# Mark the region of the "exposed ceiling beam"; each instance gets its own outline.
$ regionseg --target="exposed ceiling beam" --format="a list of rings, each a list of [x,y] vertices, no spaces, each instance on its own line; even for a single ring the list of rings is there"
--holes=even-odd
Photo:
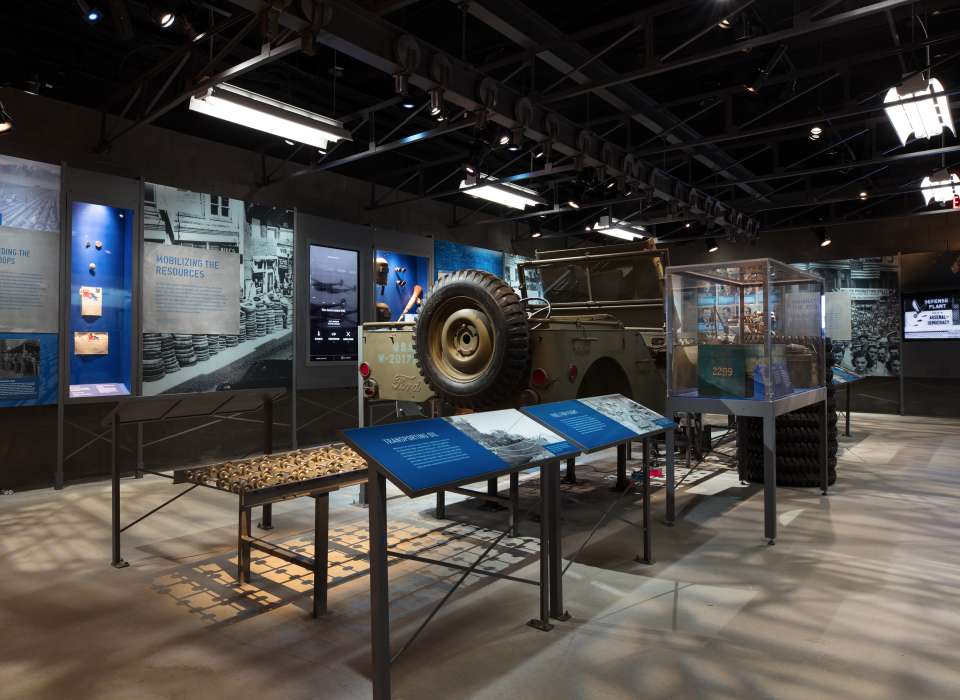
[[[662,64],[648,66],[632,72],[628,72],[616,78],[561,91],[540,97],[542,102],[549,103],[565,100],[597,90],[633,82],[645,78],[663,74],[682,68],[688,67],[734,55],[770,44],[783,42],[796,37],[825,30],[893,9],[900,6],[912,4],[914,0],[882,0],[853,10],[836,14],[819,20],[806,22],[795,22],[789,29],[773,32],[740,42],[732,42],[729,46]]]
[[[523,103],[530,109],[528,117],[520,107],[521,95],[504,85],[484,81],[485,76],[474,68],[415,38],[381,18],[343,0],[326,0],[323,7],[331,9],[323,27],[315,29],[302,17],[285,10],[278,12],[277,21],[282,26],[298,33],[313,32],[317,42],[337,50],[390,76],[406,71],[410,85],[423,90],[442,89],[444,101],[471,112],[484,111],[490,120],[508,128],[523,127],[524,137],[539,141],[551,140],[554,152],[575,157],[582,166],[603,169],[609,178],[625,175],[626,154],[614,144],[603,142],[583,133],[579,125],[545,109],[532,100]],[[646,164],[639,164],[645,174],[638,186],[647,189],[660,199],[676,202],[678,206],[692,206],[692,198],[708,208],[717,224],[730,236],[752,237],[756,232],[756,222],[712,199],[690,190],[685,184]],[[402,41],[419,47],[416,65],[408,66],[401,63],[410,53],[397,54]],[[261,0],[229,0],[234,4],[250,11],[258,12],[272,4]],[[496,104],[491,105],[484,102],[483,86],[490,86],[496,89]],[[450,67],[439,72],[438,66]]]

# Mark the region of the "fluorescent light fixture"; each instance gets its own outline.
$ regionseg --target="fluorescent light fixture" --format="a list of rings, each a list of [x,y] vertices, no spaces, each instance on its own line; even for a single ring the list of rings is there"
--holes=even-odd
[[[647,237],[645,227],[631,224],[625,221],[607,216],[601,216],[599,220],[592,228],[588,227],[589,230],[623,240],[631,241]]]
[[[228,84],[221,84],[200,95],[190,97],[189,110],[228,121],[299,143],[310,145],[325,150],[329,143],[343,139],[352,140],[350,133],[342,127],[342,122],[310,112]]]
[[[949,203],[953,202],[956,196],[960,195],[960,177],[955,173],[950,173],[944,169],[924,178],[921,182],[921,188],[925,203],[928,204],[932,201],[936,201],[942,203]]]
[[[920,73],[906,80],[902,85],[888,89],[883,102],[888,105],[885,110],[903,145],[905,146],[911,133],[917,138],[931,138],[948,129],[956,136],[956,131],[949,105],[949,101],[939,80],[934,78],[926,79]],[[904,104],[900,104],[904,100],[917,100]],[[918,99],[928,95],[928,99]]]
[[[539,206],[547,203],[534,190],[507,182],[499,182],[494,178],[485,175],[481,173],[479,177],[474,176],[467,179],[461,180],[459,187],[466,194],[516,209],[522,210],[529,206]],[[491,183],[477,186],[478,182]]]

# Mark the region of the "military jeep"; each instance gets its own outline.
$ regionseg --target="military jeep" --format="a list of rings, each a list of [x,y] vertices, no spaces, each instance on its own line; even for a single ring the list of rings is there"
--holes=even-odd
[[[619,392],[662,413],[665,398],[663,272],[668,263],[667,252],[644,245],[626,245],[542,252],[519,266],[519,291],[491,273],[475,270],[459,270],[440,279],[422,306],[416,323],[365,323],[361,329],[361,392],[367,401],[424,403],[439,398],[449,410],[486,410]]]

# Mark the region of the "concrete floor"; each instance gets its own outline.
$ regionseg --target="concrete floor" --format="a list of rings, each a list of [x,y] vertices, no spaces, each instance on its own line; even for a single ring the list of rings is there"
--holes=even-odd
[[[564,578],[566,604],[574,619],[545,634],[523,624],[538,611],[536,588],[472,575],[393,668],[395,699],[622,698],[955,698],[960,696],[960,549],[956,544],[960,523],[960,421],[857,414],[852,438],[841,439],[840,480],[827,499],[814,489],[779,489],[781,536],[773,548],[763,541],[760,491],[740,485],[733,473],[709,469],[680,493],[681,521],[674,527],[654,530],[655,566],[633,563],[639,545],[637,497],[627,496]],[[352,504],[354,489],[333,497],[330,614],[319,621],[309,618],[310,578],[272,558],[255,558],[255,586],[235,584],[235,501],[231,496],[200,489],[132,529],[123,541],[130,569],[109,567],[109,488],[102,483],[0,497],[0,592],[0,699],[369,698],[369,596],[366,572],[366,511]],[[482,512],[470,500],[447,507],[453,522],[429,518],[432,498],[411,501],[399,495],[390,501],[391,545],[413,551],[432,546],[429,555],[470,562],[506,523],[503,514]],[[390,567],[394,648],[400,646],[459,575],[402,561]],[[608,490],[614,458],[609,451],[585,460],[579,469],[587,484],[564,488],[564,552],[571,555],[615,496]],[[520,538],[504,540],[488,566],[536,577],[536,525],[527,519]],[[277,506],[271,539],[310,549],[312,504],[303,500]],[[124,516],[127,521],[177,492],[165,480],[124,481]],[[523,487],[524,505],[536,507],[536,474]],[[662,516],[662,493],[653,500],[658,518]]]

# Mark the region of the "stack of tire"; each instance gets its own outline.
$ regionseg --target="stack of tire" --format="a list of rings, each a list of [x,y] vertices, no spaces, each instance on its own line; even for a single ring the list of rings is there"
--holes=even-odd
[[[776,420],[777,480],[778,486],[805,487],[817,487],[821,485],[819,422],[819,405],[813,405],[779,416]],[[737,422],[738,456],[740,479],[756,483],[763,483],[763,445],[762,418],[738,417]],[[834,484],[837,477],[837,461],[838,439],[835,385],[832,379],[832,360],[830,339],[825,339],[825,346],[827,350],[825,364],[827,399],[828,483]]]

